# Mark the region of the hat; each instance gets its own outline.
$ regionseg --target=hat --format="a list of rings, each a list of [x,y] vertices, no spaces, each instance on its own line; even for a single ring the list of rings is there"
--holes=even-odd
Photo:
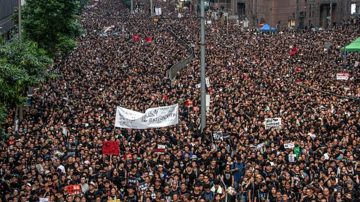
[[[96,184],[92,181],[91,180],[90,185],[96,186]]]
[[[62,173],[66,173],[65,168],[63,165],[59,165],[61,166],[58,166],[57,170],[58,168]]]
[[[30,187],[33,186],[29,183],[25,184]]]

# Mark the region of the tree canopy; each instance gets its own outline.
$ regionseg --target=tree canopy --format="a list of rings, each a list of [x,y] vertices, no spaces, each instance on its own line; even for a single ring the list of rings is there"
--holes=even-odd
[[[27,0],[26,4],[23,9],[23,25],[25,37],[39,44],[39,47],[44,49],[52,56],[68,54],[76,45],[75,38],[81,34],[81,27],[78,20],[79,16],[78,15],[80,11],[80,1],[76,0]]]

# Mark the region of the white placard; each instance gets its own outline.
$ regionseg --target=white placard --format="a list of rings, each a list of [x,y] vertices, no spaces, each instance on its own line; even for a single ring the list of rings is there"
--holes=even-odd
[[[336,79],[339,80],[348,80],[350,75],[348,74],[350,73],[337,73],[336,75]]]
[[[229,134],[225,133],[221,132],[223,131],[218,131],[214,133],[213,134],[213,139],[219,141],[219,140],[223,141],[223,140],[228,138],[230,137]]]
[[[155,8],[155,15],[159,16],[163,13],[162,12],[161,8]]]
[[[256,149],[259,150],[265,145],[265,143],[261,143],[257,145],[256,144]]]
[[[293,149],[295,147],[294,143],[286,143],[288,144],[284,144],[284,148],[287,149]]]
[[[210,87],[210,84],[209,77],[206,77],[205,80],[205,85],[206,87]],[[197,84],[194,86],[197,88],[201,88],[201,83]]]
[[[49,199],[47,198],[39,198],[39,202],[49,202]]]
[[[210,84],[209,77],[206,77],[205,80],[206,86],[209,87],[210,87]]]
[[[139,112],[131,110],[121,107],[117,107],[116,114],[115,123],[115,127],[124,128],[140,129],[153,128],[157,128],[169,126],[178,124],[178,104],[174,105],[147,109],[144,113]]]
[[[223,135],[222,131],[218,131],[214,133],[213,134],[213,139],[216,140],[223,140]]]
[[[206,107],[210,107],[210,96],[208,93],[206,96]]]
[[[281,118],[265,118],[265,128],[266,130],[272,128],[281,128],[282,122],[281,123]]]
[[[293,154],[289,154],[288,157],[290,163],[296,162],[295,161],[295,155]]]
[[[354,67],[358,67],[359,66],[359,62],[357,60],[354,65]]]
[[[312,133],[308,133],[309,136],[313,139],[317,138],[316,137],[316,135]]]

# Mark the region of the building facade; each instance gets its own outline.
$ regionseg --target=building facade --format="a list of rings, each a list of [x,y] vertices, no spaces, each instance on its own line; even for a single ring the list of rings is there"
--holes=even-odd
[[[0,36],[6,39],[10,39],[11,35],[11,31],[14,27],[13,14],[16,9],[17,9],[18,5],[18,1],[16,0],[0,0]]]
[[[303,28],[312,26],[317,27],[323,27],[325,28],[331,25],[341,24],[341,23],[350,18],[351,12],[351,5],[352,1],[359,1],[357,0],[223,0],[222,2],[232,15],[237,16],[241,20],[247,18],[252,26],[256,26],[262,23],[267,23],[274,27],[275,26],[285,27],[288,26],[299,27]]]
[[[356,15],[360,15],[360,0],[352,0],[352,4],[355,4],[355,13]]]

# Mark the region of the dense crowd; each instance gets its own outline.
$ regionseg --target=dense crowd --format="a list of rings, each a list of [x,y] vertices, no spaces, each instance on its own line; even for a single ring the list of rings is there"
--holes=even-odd
[[[206,75],[210,80],[206,90],[212,99],[207,113],[207,125],[203,133],[199,132],[200,118],[200,89],[196,87],[200,80],[199,39],[199,19],[194,17],[195,11],[187,11],[179,19],[172,3],[154,0],[154,4],[163,6],[163,18],[157,21],[149,17],[147,5],[135,6],[137,11],[131,14],[120,1],[101,0],[92,2],[81,17],[85,32],[78,40],[78,45],[71,55],[54,66],[58,74],[58,78],[45,83],[34,91],[32,105],[26,109],[24,118],[17,129],[13,126],[14,113],[9,115],[6,140],[0,142],[0,201],[37,201],[41,198],[51,201],[126,201],[133,202],[164,201],[168,202],[205,201],[284,202],[291,201],[318,202],[359,201],[360,149],[360,119],[359,100],[360,96],[359,69],[356,65],[360,58],[359,54],[343,54],[339,49],[358,37],[360,23],[355,21],[327,30],[284,31],[270,34],[244,28],[233,22],[212,20],[208,12],[208,19],[213,21],[206,26]],[[180,107],[179,124],[171,127],[140,130],[123,129],[114,127],[116,105],[142,112],[151,107],[171,105],[177,103]],[[166,72],[171,66],[188,57],[187,48],[170,33],[169,29],[194,48],[195,58],[172,82],[166,77]],[[109,140],[119,142],[121,155],[102,155],[102,143]],[[264,129],[265,118],[282,118],[281,128]],[[348,72],[350,77],[347,81],[335,79],[338,72]],[[64,188],[70,185],[80,185],[80,193],[71,193]],[[158,145],[165,145],[165,151],[157,151]],[[296,54],[289,54],[296,47]]]

